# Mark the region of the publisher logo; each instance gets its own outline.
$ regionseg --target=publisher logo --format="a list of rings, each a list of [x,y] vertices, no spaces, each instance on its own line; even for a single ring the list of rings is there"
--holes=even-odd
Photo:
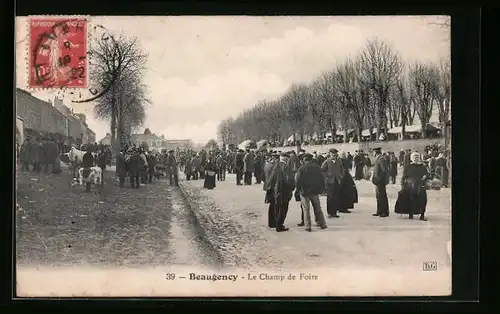
[[[425,261],[427,262],[423,262],[423,271],[437,271],[437,262],[433,261]]]

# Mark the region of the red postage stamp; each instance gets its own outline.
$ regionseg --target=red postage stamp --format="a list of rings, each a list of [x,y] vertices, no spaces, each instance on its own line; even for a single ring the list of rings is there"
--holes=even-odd
[[[87,87],[87,19],[84,17],[49,17],[45,18],[29,18],[29,52],[28,56],[29,60],[29,88],[60,88],[64,87],[81,88]]]

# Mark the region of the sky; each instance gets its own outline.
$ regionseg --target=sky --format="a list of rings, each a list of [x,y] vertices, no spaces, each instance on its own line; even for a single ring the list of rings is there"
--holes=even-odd
[[[437,61],[441,58],[449,58],[450,52],[449,30],[433,24],[440,17],[424,16],[377,16],[283,17],[215,16],[211,17],[189,16],[131,16],[125,17],[91,16],[90,24],[101,24],[113,33],[136,37],[141,46],[148,54],[147,68],[143,78],[152,102],[147,108],[147,117],[142,130],[147,127],[154,133],[161,134],[170,139],[190,139],[198,143],[206,143],[209,139],[217,137],[216,128],[220,121],[230,116],[235,117],[245,109],[250,108],[263,99],[275,99],[285,92],[292,83],[308,83],[324,71],[332,70],[337,63],[347,57],[356,55],[370,38],[377,37],[392,45],[404,60]],[[57,92],[51,91],[30,91],[27,87],[27,64],[28,30],[26,17],[16,17],[16,87],[27,89],[35,96],[45,100],[53,99]],[[68,93],[63,95],[66,104],[87,115],[88,124],[99,140],[109,132],[109,122],[96,120],[92,113],[92,103],[82,104],[71,104],[72,96]],[[89,26],[89,38],[98,38],[103,33],[94,33]]]

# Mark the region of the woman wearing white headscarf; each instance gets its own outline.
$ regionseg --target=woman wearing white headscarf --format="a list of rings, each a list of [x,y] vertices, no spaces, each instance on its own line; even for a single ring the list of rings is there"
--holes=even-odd
[[[413,215],[420,214],[420,220],[425,221],[425,214],[427,203],[427,195],[425,187],[425,180],[429,175],[426,167],[422,162],[421,155],[417,152],[413,152],[410,156],[411,163],[404,168],[401,184],[402,189],[398,194],[398,199],[395,208],[395,212],[399,214],[408,214],[410,219],[413,219]]]

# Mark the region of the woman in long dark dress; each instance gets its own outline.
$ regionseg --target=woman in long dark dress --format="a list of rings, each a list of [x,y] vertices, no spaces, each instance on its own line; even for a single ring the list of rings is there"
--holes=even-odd
[[[354,209],[354,204],[358,202],[358,194],[357,189],[352,176],[349,171],[349,161],[345,153],[341,153],[341,158],[343,165],[344,171],[344,175],[341,182],[340,187],[340,203],[339,208],[340,206],[339,213],[349,213],[352,212],[348,209]]]
[[[445,159],[444,154],[440,153],[436,161],[436,168],[435,173],[438,174],[438,179],[441,180],[443,188],[448,186],[448,181],[449,173],[448,171],[446,157]]]
[[[205,174],[204,183],[203,187],[210,190],[215,188],[216,186],[216,175],[217,169],[215,160],[211,155],[207,160],[207,162],[205,168]]]
[[[390,162],[390,176],[391,182],[392,184],[396,184],[397,170],[398,164],[398,160],[394,153],[395,152],[390,152],[389,160]]]
[[[429,174],[426,167],[422,163],[421,158],[419,153],[415,152],[410,155],[411,163],[405,167],[402,177],[402,189],[398,194],[398,198],[395,207],[395,212],[399,214],[409,214],[409,219],[413,219],[414,215],[419,214],[422,221],[426,221],[425,215],[427,203],[427,195],[425,187],[425,180]]]

